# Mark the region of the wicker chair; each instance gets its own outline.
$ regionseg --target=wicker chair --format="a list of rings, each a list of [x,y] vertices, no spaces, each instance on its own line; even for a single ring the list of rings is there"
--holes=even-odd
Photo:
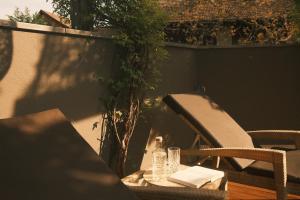
[[[300,150],[296,150],[300,145],[300,131],[254,131],[246,132],[219,106],[206,96],[190,94],[173,94],[165,97],[164,102],[181,117],[184,121],[188,123],[203,141],[213,148],[209,149],[201,149],[187,150],[182,152],[183,155],[208,156],[215,156],[214,163],[215,167],[219,167],[219,157],[226,157],[224,161],[229,169],[228,174],[229,180],[271,189],[276,189],[277,193],[277,199],[285,199],[287,191],[296,194],[300,194]],[[285,151],[274,149],[262,149],[263,145],[257,142],[267,142],[276,142],[276,146],[278,142],[293,143],[296,149],[289,148]]]

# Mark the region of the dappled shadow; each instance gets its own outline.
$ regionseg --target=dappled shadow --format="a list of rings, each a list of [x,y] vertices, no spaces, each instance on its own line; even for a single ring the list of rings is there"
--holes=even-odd
[[[4,78],[8,71],[10,67],[12,59],[13,46],[12,35],[12,31],[7,29],[1,29],[0,32],[0,81]]]
[[[154,109],[149,112],[145,113],[145,111],[141,114],[138,120],[133,134],[130,140],[127,157],[126,161],[125,172],[125,176],[139,170],[143,159],[147,143],[151,129],[153,118],[153,111],[157,109]],[[116,169],[116,164],[118,156],[117,153],[118,153],[119,143],[115,135],[109,131],[105,127],[101,134],[101,140],[99,137],[100,143],[101,148],[100,155],[105,162],[113,169]]]
[[[129,174],[139,170],[141,166],[143,159],[144,155],[146,152],[147,141],[149,140],[151,130],[152,122],[151,116],[150,113],[149,114],[143,117],[142,119],[140,118],[135,129],[135,131],[131,139],[129,147],[127,160],[126,165],[126,173]]]
[[[41,55],[38,63],[36,66],[36,72],[33,81],[24,94],[16,103],[14,114],[18,115],[30,112],[39,111],[47,108],[56,107],[60,108],[70,120],[78,120],[95,115],[99,114],[100,110],[98,99],[102,89],[95,77],[100,70],[105,74],[109,73],[113,48],[110,41],[98,39],[96,40],[87,38],[75,37],[67,37],[48,34],[45,37]]]
[[[58,200],[63,199],[71,199],[75,200],[88,199],[136,199],[120,181],[120,180],[105,164],[83,139],[66,119],[58,109],[48,110],[48,111],[15,118],[0,120],[0,158],[1,162],[0,169],[0,187],[1,199],[9,199],[14,200],[21,199],[25,200],[36,199],[54,199]]]

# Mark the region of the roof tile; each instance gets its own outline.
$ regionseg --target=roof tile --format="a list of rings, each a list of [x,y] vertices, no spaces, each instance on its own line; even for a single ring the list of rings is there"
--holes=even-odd
[[[223,20],[246,19],[252,19],[263,18],[276,17],[285,15],[293,9],[294,5],[294,0],[159,0],[162,7],[166,10],[170,17],[170,21],[183,21],[206,20]]]

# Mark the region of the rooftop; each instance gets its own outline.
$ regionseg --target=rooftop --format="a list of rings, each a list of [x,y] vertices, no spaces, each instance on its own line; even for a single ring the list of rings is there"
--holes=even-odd
[[[268,18],[273,17],[284,16],[293,9],[294,5],[294,0],[183,0],[160,0],[161,6],[169,13],[170,17],[170,21],[191,21],[202,20],[206,21],[213,20],[226,20],[247,19]]]
[[[56,26],[64,28],[71,28],[71,24],[69,19],[64,18],[58,15],[44,10],[40,10],[39,13],[40,16],[44,17],[44,19],[50,24],[48,25]]]

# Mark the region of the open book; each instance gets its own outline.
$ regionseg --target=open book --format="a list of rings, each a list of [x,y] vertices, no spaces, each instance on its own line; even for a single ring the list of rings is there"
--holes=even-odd
[[[223,177],[224,177],[224,172],[199,166],[193,166],[195,167],[190,167],[183,170],[177,172],[173,174],[168,177],[168,181],[169,181],[181,184],[187,186],[195,188],[198,188],[205,184],[205,183],[212,182]]]

